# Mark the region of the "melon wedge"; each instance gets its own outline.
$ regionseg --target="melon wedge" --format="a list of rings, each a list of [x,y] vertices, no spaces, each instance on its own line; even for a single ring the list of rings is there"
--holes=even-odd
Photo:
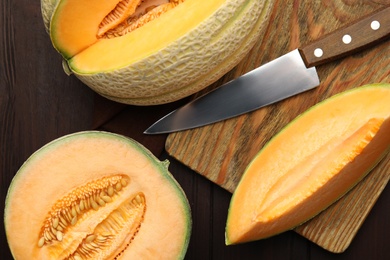
[[[171,102],[193,94],[214,82],[231,69],[239,62],[261,36],[272,6],[272,0],[257,1],[235,0],[151,0],[145,1],[135,0],[107,0],[103,1],[87,0],[41,0],[42,14],[54,47],[63,56],[66,71],[73,74],[98,93],[108,98],[122,103],[140,105],[151,105]],[[135,11],[145,13],[137,10],[144,5],[158,6],[145,14],[140,26],[122,35],[108,32],[101,35],[100,30],[104,20],[109,20],[108,15],[118,9],[118,4],[143,2]],[[119,23],[114,29],[126,27]],[[161,13],[157,8],[164,9]],[[172,7],[162,8],[168,5]]]
[[[325,209],[347,192],[363,178],[368,174],[390,149],[390,84],[372,84],[350,90],[334,96],[318,104],[307,111],[288,124],[284,129],[268,142],[247,167],[232,197],[229,208],[225,237],[227,245],[257,240],[269,237],[291,229],[310,219]]]
[[[4,217],[7,239],[14,259],[183,259],[188,246],[191,230],[191,217],[190,208],[184,192],[168,170],[168,161],[160,162],[146,148],[134,141],[123,136],[105,132],[87,131],[64,136],[46,145],[33,154],[22,166],[13,179],[7,194]]]

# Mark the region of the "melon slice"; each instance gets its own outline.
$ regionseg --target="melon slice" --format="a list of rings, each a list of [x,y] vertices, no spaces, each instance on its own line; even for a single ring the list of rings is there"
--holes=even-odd
[[[350,90],[334,96],[316,105],[298,117],[289,124],[266,145],[251,162],[245,171],[231,199],[226,227],[226,244],[236,244],[266,238],[293,228],[313,217],[325,209],[347,192],[365,176],[383,157],[390,149],[390,84],[374,84]]]
[[[104,132],[88,131],[73,134],[57,139],[38,150],[26,161],[14,177],[7,194],[4,220],[8,242],[14,259],[183,259],[189,242],[191,227],[191,216],[189,204],[183,191],[168,170],[168,161],[160,162],[145,148],[138,143],[123,136]]]
[[[107,0],[103,1],[87,0],[41,0],[42,14],[53,45],[64,58],[66,71],[73,73],[87,85],[100,94],[118,102],[139,105],[149,105],[166,103],[174,101],[197,92],[215,81],[232,68],[246,55],[255,42],[259,39],[271,9],[271,0],[260,1],[254,0],[146,0]]]

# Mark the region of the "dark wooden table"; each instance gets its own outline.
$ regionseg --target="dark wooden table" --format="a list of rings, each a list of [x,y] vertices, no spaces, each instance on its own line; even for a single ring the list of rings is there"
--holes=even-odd
[[[166,135],[148,136],[142,134],[143,130],[160,117],[171,110],[185,103],[189,98],[171,104],[149,107],[128,106],[109,101],[97,95],[73,76],[66,76],[61,67],[61,58],[52,47],[50,40],[44,29],[40,11],[40,1],[16,0],[1,0],[0,6],[0,118],[1,216],[4,212],[4,203],[8,187],[15,173],[26,159],[36,150],[48,142],[63,135],[79,131],[95,129],[120,133],[135,139],[147,147],[161,159],[171,159],[170,170],[184,189],[191,204],[193,220],[193,231],[186,259],[324,259],[361,259],[380,260],[390,259],[390,189],[385,189],[350,246],[343,254],[336,254],[328,252],[292,231],[261,241],[240,245],[227,247],[224,243],[224,230],[228,206],[231,194],[191,170],[168,156],[164,149]],[[3,225],[1,225],[0,236],[0,260],[12,259],[7,243]]]

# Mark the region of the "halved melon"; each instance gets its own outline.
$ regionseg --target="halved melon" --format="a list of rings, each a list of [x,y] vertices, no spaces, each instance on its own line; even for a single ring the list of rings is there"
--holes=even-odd
[[[390,84],[374,84],[350,90],[334,96],[316,105],[298,117],[289,124],[266,145],[250,163],[231,199],[226,227],[226,244],[236,244],[265,238],[293,228],[313,217],[329,206],[354,186],[377,164],[390,149]]]
[[[271,0],[214,0],[150,0],[146,1],[136,0],[107,0],[103,1],[85,0],[41,0],[42,13],[54,47],[62,54],[66,62],[66,70],[74,74],[87,85],[100,94],[118,102],[139,105],[150,105],[171,102],[195,93],[217,80],[238,63],[260,37],[271,9]]]
[[[136,142],[123,136],[104,132],[88,131],[73,134],[57,139],[38,150],[26,161],[14,177],[7,194],[4,219],[8,242],[14,259],[183,259],[189,242],[191,230],[191,216],[189,204],[183,191],[168,170],[168,161],[160,162],[147,149]]]

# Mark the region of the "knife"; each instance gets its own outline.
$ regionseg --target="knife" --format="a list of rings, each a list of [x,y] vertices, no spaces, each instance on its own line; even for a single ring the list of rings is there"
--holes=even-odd
[[[217,122],[247,113],[311,89],[317,87],[320,83],[315,66],[324,64],[359,51],[387,38],[390,34],[390,6],[387,6],[331,33],[301,48],[296,49],[243,75],[200,97],[165,116],[145,130],[144,134],[159,134],[185,130],[194,128]]]

